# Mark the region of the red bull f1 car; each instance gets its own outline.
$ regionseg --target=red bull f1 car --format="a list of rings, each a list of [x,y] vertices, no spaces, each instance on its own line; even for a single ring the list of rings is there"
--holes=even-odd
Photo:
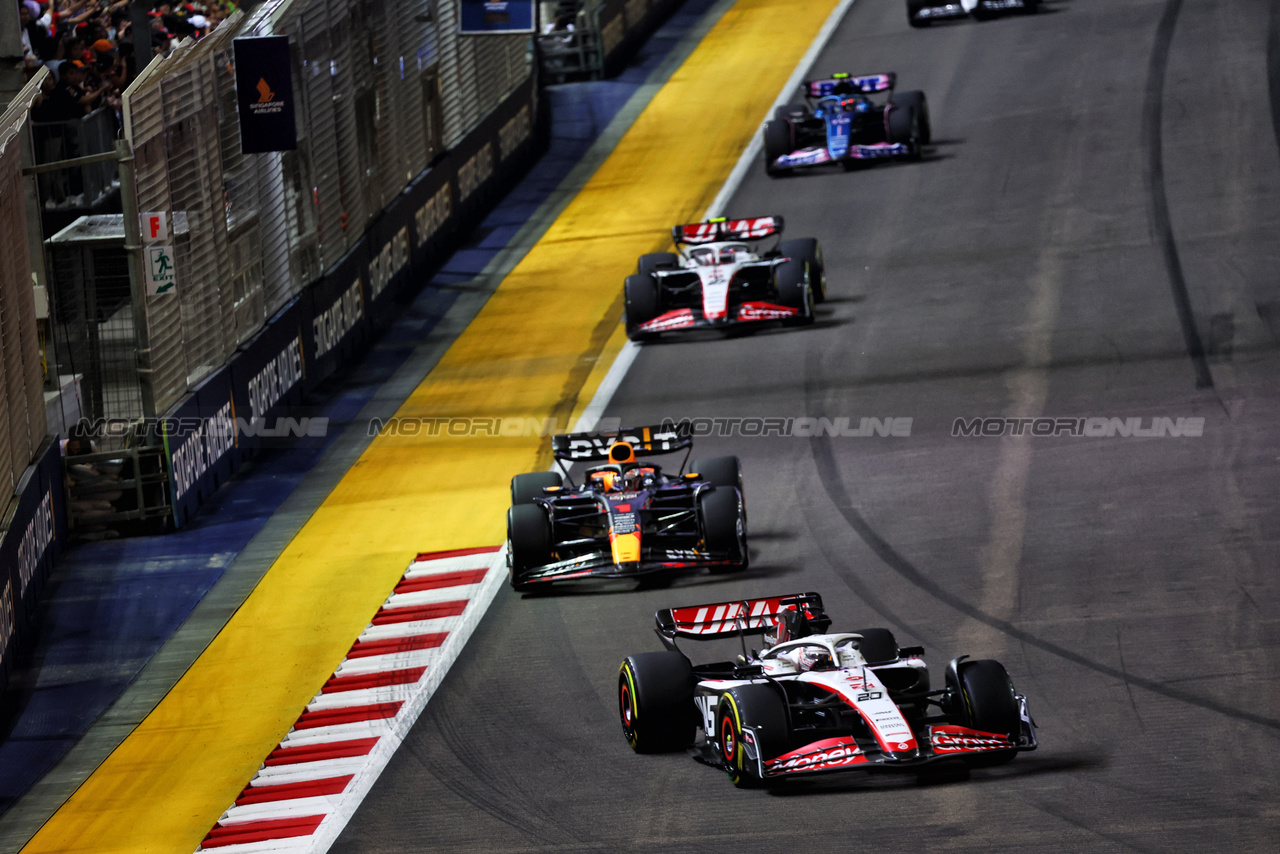
[[[692,329],[728,329],[763,323],[806,324],[814,322],[813,305],[825,300],[825,276],[821,249],[816,239],[808,238],[780,241],[784,223],[781,216],[734,220],[720,218],[698,223],[675,226],[671,233],[679,253],[652,253],[640,257],[636,272],[624,281],[626,331],[633,342],[657,338],[661,333]],[[770,237],[779,239],[773,248],[764,244]]]
[[[667,650],[628,656],[621,665],[618,683],[619,708],[624,736],[637,753],[656,753],[694,748],[695,759],[724,770],[739,788],[775,784],[787,779],[853,770],[917,770],[941,760],[960,760],[973,767],[997,766],[1038,745],[1026,698],[1017,693],[1004,667],[997,661],[955,658],[946,666],[944,688],[932,689],[922,647],[899,647],[891,631],[880,627],[833,634],[819,594],[808,593],[659,610],[656,631]],[[701,640],[741,637],[743,654],[734,661],[695,665],[676,647],[676,639]],[[747,635],[764,635],[765,648],[759,652],[746,650]]]
[[[515,476],[511,481],[512,505],[508,513],[508,560],[511,586],[521,592],[568,580],[587,578],[623,578],[702,567],[718,572],[739,571],[747,567],[746,516],[739,459],[733,455],[695,460],[692,467],[669,474],[646,457],[684,451],[686,463],[692,447],[692,437],[677,430],[659,426],[626,429],[612,433],[562,434],[553,437],[553,454],[563,472],[535,472]],[[564,463],[597,463],[586,469],[584,483],[575,484]]]
[[[846,168],[886,159],[915,160],[921,158],[923,147],[931,143],[931,128],[925,94],[917,90],[895,93],[896,74],[884,73],[857,76],[841,73],[826,79],[806,81],[801,85],[802,100],[776,109],[774,119],[765,122],[763,142],[766,173],[775,177],[790,173],[795,169],[837,163]],[[889,92],[887,98],[877,101],[871,96]]]
[[[906,0],[907,14],[910,25],[914,27],[926,27],[935,21],[962,18],[970,16],[978,20],[984,20],[1005,12],[1020,12],[1026,14],[1032,14],[1038,11],[1039,0]]]

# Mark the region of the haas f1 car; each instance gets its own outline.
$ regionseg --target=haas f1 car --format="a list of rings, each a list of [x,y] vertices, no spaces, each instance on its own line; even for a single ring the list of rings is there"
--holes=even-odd
[[[933,21],[960,18],[971,16],[978,20],[984,20],[1006,11],[1015,11],[1027,14],[1038,12],[1039,0],[906,0],[908,21],[912,27],[928,27]]]
[[[921,647],[899,647],[889,629],[877,628],[833,634],[818,593],[801,594],[669,609],[656,613],[657,632],[667,650],[629,656],[620,667],[618,694],[622,728],[631,748],[643,754],[695,748],[695,759],[726,771],[734,785],[745,787],[774,784],[786,779],[852,770],[915,770],[941,760],[961,760],[973,767],[1000,765],[1038,744],[1025,697],[1017,693],[1004,667],[995,660],[952,659],[945,670],[945,687],[933,691]],[[741,636],[743,653],[736,661],[695,665],[676,647],[676,638],[700,640]],[[746,635],[764,635],[765,650],[757,653],[746,650]]]
[[[916,160],[922,156],[922,147],[931,143],[931,130],[925,94],[917,90],[893,94],[896,76],[893,72],[858,76],[838,73],[827,79],[806,81],[800,86],[804,101],[776,108],[774,119],[765,123],[763,144],[766,171],[771,177],[786,174],[797,168],[837,163],[847,169],[862,163],[887,159]],[[875,100],[871,95],[889,92],[887,99]]]
[[[690,470],[669,474],[644,457],[684,451],[687,463],[693,438],[674,429],[644,427],[615,432],[554,435],[553,453],[564,474],[549,471],[520,474],[511,480],[512,506],[508,513],[508,557],[511,585],[520,592],[562,581],[585,578],[621,578],[705,566],[716,572],[735,572],[747,567],[746,516],[739,459],[732,456],[697,459]],[[597,463],[586,470],[584,483],[576,485],[563,465],[567,461]]]
[[[780,215],[738,220],[719,219],[673,227],[672,236],[679,253],[656,253],[640,256],[637,273],[627,277],[624,283],[626,331],[633,342],[653,338],[664,332],[700,328],[728,328],[770,322],[800,325],[814,322],[813,305],[826,299],[822,251],[816,239],[808,238],[781,241],[769,249],[761,242],[781,235],[784,223]]]

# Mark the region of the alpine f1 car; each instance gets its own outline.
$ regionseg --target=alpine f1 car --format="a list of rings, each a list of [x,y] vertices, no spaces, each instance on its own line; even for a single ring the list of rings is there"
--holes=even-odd
[[[912,160],[922,157],[922,147],[931,143],[931,130],[925,94],[917,90],[893,94],[896,78],[894,72],[865,75],[835,74],[830,78],[803,82],[800,90],[804,100],[776,108],[773,120],[765,122],[763,143],[766,173],[776,177],[797,168],[837,163],[847,169],[862,163],[887,159]],[[876,101],[871,95],[889,92],[887,99]]]
[[[624,279],[626,330],[632,341],[651,339],[664,332],[700,328],[727,328],[772,321],[798,325],[813,323],[813,305],[825,300],[825,278],[821,248],[815,238],[779,240],[784,224],[781,216],[734,220],[717,218],[705,222],[674,226],[672,234],[678,253],[651,253],[640,257],[636,273]],[[768,248],[762,242],[774,236],[780,241]]]
[[[628,656],[621,665],[618,683],[619,708],[624,735],[637,753],[657,753],[695,747],[695,759],[724,770],[739,787],[774,784],[785,779],[848,770],[917,770],[936,761],[959,759],[974,767],[999,765],[1038,745],[1025,697],[1017,693],[1004,667],[996,661],[955,658],[946,666],[944,687],[932,691],[922,647],[899,647],[892,633],[883,627],[833,634],[819,594],[806,593],[661,610],[656,614],[657,632],[667,650]],[[702,640],[741,637],[743,654],[735,661],[695,665],[676,647],[676,638]],[[765,650],[747,652],[746,635],[764,635]]]
[[[1016,11],[1026,14],[1038,12],[1039,0],[907,0],[906,4],[909,24],[914,27],[927,27],[934,21],[968,17],[984,20],[1006,11]]]
[[[563,473],[546,471],[516,475],[511,482],[512,506],[508,513],[508,557],[511,585],[520,592],[555,582],[583,578],[622,578],[687,568],[708,567],[714,572],[738,571],[747,567],[746,516],[739,459],[733,455],[695,460],[689,471],[683,470],[692,448],[692,437],[665,427],[640,427],[613,432],[554,435],[552,452]],[[685,451],[680,471],[670,475],[650,461],[636,458]],[[581,485],[575,484],[563,464],[567,462],[594,462]]]

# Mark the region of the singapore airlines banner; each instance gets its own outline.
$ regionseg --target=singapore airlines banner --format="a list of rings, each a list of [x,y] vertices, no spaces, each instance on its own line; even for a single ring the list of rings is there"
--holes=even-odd
[[[460,33],[465,34],[531,33],[535,30],[533,0],[458,0],[460,4]]]
[[[297,150],[289,42],[287,35],[233,39],[237,97],[242,153],[254,153]]]

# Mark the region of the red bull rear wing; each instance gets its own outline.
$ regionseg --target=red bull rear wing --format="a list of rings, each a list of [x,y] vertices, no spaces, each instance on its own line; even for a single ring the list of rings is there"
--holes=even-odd
[[[692,447],[692,437],[688,430],[670,425],[626,428],[611,432],[564,434],[555,435],[552,439],[553,456],[558,460],[580,462],[603,461],[608,460],[610,446],[619,441],[629,442],[637,455],[659,455],[683,451]]]

